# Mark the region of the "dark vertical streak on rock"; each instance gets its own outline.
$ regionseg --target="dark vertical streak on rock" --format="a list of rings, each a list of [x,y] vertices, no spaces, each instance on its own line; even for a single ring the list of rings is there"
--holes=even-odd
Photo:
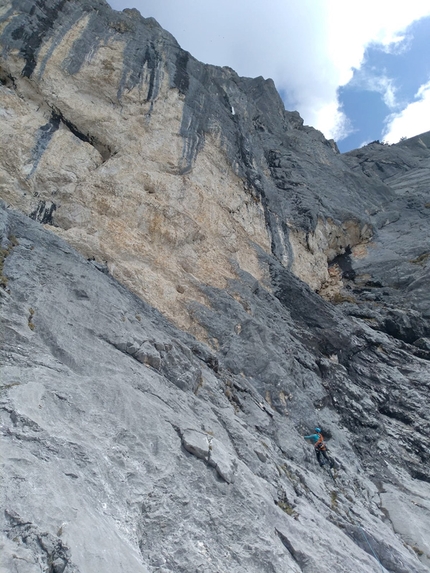
[[[153,46],[151,46],[152,49],[147,48],[146,52],[146,56],[144,64],[147,64],[150,72],[148,91],[146,99],[147,101],[151,101],[157,95],[158,91],[156,88],[156,82],[157,70],[160,60],[158,55]],[[141,73],[139,80],[141,81],[143,73]]]
[[[174,79],[174,85],[178,90],[181,94],[185,95],[188,90],[190,81],[189,76],[187,69],[187,66],[189,58],[189,52],[179,51],[176,57],[176,69]]]
[[[10,37],[14,42],[19,44],[20,55],[24,58],[25,64],[21,74],[25,77],[31,77],[37,64],[37,58],[39,50],[46,36],[50,34],[67,0],[59,0],[48,5],[47,3],[40,0],[36,0],[36,2],[13,2],[13,8],[21,11],[22,15],[16,19],[20,23],[16,26],[15,18],[12,23],[13,27],[10,33]]]
[[[156,49],[154,42],[146,38],[139,37],[139,41],[131,38],[127,43],[124,52],[124,64],[122,76],[118,90],[118,99],[120,100],[124,91],[131,91],[134,87],[143,85],[145,79],[148,86],[148,90],[145,101],[153,101],[157,96],[159,91],[160,79],[161,58]],[[145,71],[145,65],[149,75],[148,80]]]
[[[57,207],[55,203],[43,201],[39,201],[37,208],[30,214],[30,218],[34,219],[42,224],[54,225],[53,215]]]
[[[90,17],[87,25],[80,36],[76,39],[63,63],[63,67],[69,74],[73,75],[79,72],[89,54],[94,54],[97,50],[102,40],[105,40],[109,34],[107,31],[106,22],[97,12],[93,12]]]
[[[61,122],[76,137],[82,141],[88,143],[98,151],[104,161],[108,160],[112,153],[111,147],[101,142],[94,136],[84,133],[75,125],[63,115],[60,110],[54,110],[48,123],[40,127],[36,136],[36,143],[32,153],[33,157],[33,166],[28,177],[29,178],[33,175],[54,134],[59,128]]]
[[[33,161],[33,166],[30,173],[27,178],[29,178],[33,175],[37,168],[40,161],[50,142],[52,138],[54,133],[59,129],[61,118],[57,113],[53,112],[49,121],[49,122],[39,128],[37,132],[36,138],[36,142],[35,146],[32,151]]]
[[[184,140],[183,150],[180,169],[182,174],[190,171],[199,151],[202,149],[205,139],[205,135],[208,130],[208,119],[212,102],[210,100],[208,90],[204,87],[210,85],[211,79],[208,74],[207,66],[194,61],[199,80],[193,81],[189,84],[183,111],[180,133]]]
[[[68,11],[63,21],[55,28],[53,37],[49,48],[40,63],[38,74],[39,79],[43,76],[47,63],[56,49],[67,34],[83,16],[81,8],[73,5],[70,2],[67,6]]]

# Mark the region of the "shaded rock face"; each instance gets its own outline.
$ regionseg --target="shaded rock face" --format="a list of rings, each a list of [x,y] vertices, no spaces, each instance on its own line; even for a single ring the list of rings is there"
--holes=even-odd
[[[429,265],[430,249],[430,236],[429,232],[430,214],[429,188],[430,182],[430,134],[426,133],[391,146],[374,143],[346,155],[345,158],[355,172],[361,171],[372,181],[383,181],[395,194],[381,210],[374,213],[374,236],[365,255],[350,257],[350,263],[355,275],[352,281],[347,280],[359,304],[349,311],[366,319],[375,326],[404,341],[425,348],[419,341],[428,338],[430,331]],[[428,359],[428,354],[421,355]]]
[[[316,130],[302,125],[299,114],[285,111],[271,80],[239,78],[232,70],[200,64],[154,21],[130,9],[117,14],[104,1],[14,0],[0,6],[0,119],[1,249],[0,253],[2,494],[2,567],[17,572],[262,572],[426,572],[430,566],[429,375],[428,203],[429,134],[388,147],[375,143],[344,156]],[[302,438],[321,425],[336,463],[335,480],[316,463],[312,449]]]

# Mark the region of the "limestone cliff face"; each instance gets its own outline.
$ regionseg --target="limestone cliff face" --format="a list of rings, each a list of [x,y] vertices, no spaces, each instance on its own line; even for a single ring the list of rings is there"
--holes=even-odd
[[[362,572],[425,573],[430,564],[429,453],[430,296],[429,281],[429,134],[390,147],[375,143],[342,157],[334,144],[285,109],[271,80],[240,78],[230,69],[200,64],[151,18],[142,18],[136,10],[113,12],[103,0],[8,0],[0,5],[0,160],[1,210],[0,293],[2,328],[1,428],[4,447],[2,522],[4,567],[21,573],[126,572]],[[316,425],[322,425],[337,463],[337,482],[319,468],[302,438]]]
[[[202,283],[223,288],[227,279],[237,276],[237,267],[264,281],[266,270],[259,262],[259,250],[272,254],[316,290],[329,280],[328,262],[347,248],[368,241],[372,233],[365,210],[369,203],[377,209],[389,193],[381,184],[372,187],[372,196],[363,196],[364,177],[353,174],[319,132],[303,126],[298,114],[286,112],[271,80],[239,78],[232,70],[203,65],[186,52],[154,20],[141,18],[135,11],[114,12],[103,2],[29,2],[8,2],[2,9],[1,21],[4,56],[2,63],[2,126],[1,159],[2,195],[8,202],[50,226],[87,256],[107,263],[112,273],[139,295],[159,307],[181,326],[193,330],[186,307],[190,299],[205,303],[197,284]]]

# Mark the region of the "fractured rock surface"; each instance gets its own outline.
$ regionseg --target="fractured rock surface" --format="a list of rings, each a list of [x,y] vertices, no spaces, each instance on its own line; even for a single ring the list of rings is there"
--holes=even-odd
[[[232,70],[200,64],[154,21],[132,10],[116,13],[102,0],[9,0],[0,5],[0,122],[1,250],[0,254],[2,495],[2,567],[19,573],[126,572],[367,572],[423,573],[430,570],[430,548],[428,542],[430,483],[429,458],[430,291],[429,286],[430,142],[428,133],[390,147],[376,143],[346,155],[283,105],[271,80],[240,78]],[[313,453],[302,437],[321,425],[336,463],[336,482],[317,464]]]
[[[390,147],[375,143],[344,156],[317,131],[304,125],[296,112],[286,112],[271,80],[240,78],[230,69],[204,65],[183,50],[152,18],[141,18],[136,11],[115,12],[103,1],[76,2],[15,0],[4,4],[0,16],[3,56],[0,64],[2,137],[0,153],[0,182],[3,199],[50,227],[88,257],[94,257],[137,294],[160,309],[180,326],[206,340],[207,336],[189,316],[189,302],[207,303],[198,285],[202,283],[223,289],[240,267],[268,286],[267,268],[261,266],[260,250],[270,254],[327,299],[360,303],[355,313],[408,343],[429,336],[428,255],[429,196],[428,189],[429,134]],[[420,313],[407,334],[401,320],[391,312],[400,306]],[[407,303],[397,295],[398,287],[408,291]]]
[[[426,552],[426,542],[419,533],[429,514],[424,511],[429,482],[423,480],[418,491],[401,465],[415,444],[412,428],[405,437],[405,424],[377,413],[377,396],[365,395],[344,365],[321,356],[318,365],[311,348],[317,339],[270,292],[247,292],[252,315],[235,311],[243,326],[239,335],[227,324],[235,344],[225,344],[216,365],[209,349],[176,327],[49,232],[17,213],[2,209],[3,237],[15,237],[17,243],[4,262],[9,292],[2,290],[2,441],[4,486],[2,493],[3,566],[8,570],[33,572],[49,566],[68,571],[305,571],[379,571],[373,552],[387,571],[427,571],[412,548]],[[363,337],[350,360],[350,372],[359,368],[362,382],[374,374],[373,347],[379,344],[390,359],[387,370],[405,357],[396,342],[346,321],[341,327]],[[322,470],[317,471],[313,454],[302,439],[311,419],[333,429],[332,452],[341,469],[335,485]],[[158,348],[161,364],[138,361],[130,350],[140,340],[151,341],[151,348]],[[405,533],[395,511],[400,501],[409,508],[408,546],[393,531],[390,520],[399,536]],[[183,383],[191,368],[200,374],[198,385]],[[243,308],[231,295],[219,293],[219,307],[229,302]],[[425,366],[415,359],[416,376],[426,374]],[[255,344],[257,333],[268,340],[264,348]],[[310,303],[318,296],[301,286]],[[277,338],[278,356],[267,338]],[[322,314],[329,329],[330,307]],[[362,543],[363,531],[374,551]],[[262,398],[265,388],[273,408]],[[284,380],[275,382],[275,367]],[[377,447],[383,458],[370,451]],[[277,314],[266,314],[272,305]]]

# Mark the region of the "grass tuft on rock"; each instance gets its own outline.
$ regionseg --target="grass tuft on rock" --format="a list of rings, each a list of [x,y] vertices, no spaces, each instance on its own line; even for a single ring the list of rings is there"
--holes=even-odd
[[[19,243],[15,235],[10,235],[8,238],[9,243],[8,247],[4,247],[0,248],[0,287],[6,289],[8,283],[8,279],[4,273],[4,264],[6,259],[9,255],[14,247],[18,245]]]

